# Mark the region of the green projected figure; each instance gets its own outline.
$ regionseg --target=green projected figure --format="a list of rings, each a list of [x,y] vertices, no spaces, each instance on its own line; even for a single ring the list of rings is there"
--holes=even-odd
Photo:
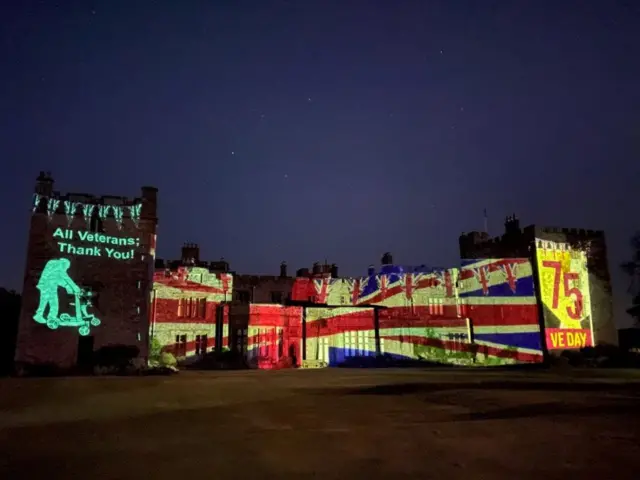
[[[84,336],[89,334],[91,326],[100,326],[100,320],[86,310],[92,305],[90,299],[91,293],[82,290],[70,277],[68,271],[71,262],[65,258],[49,260],[44,268],[37,286],[40,291],[40,303],[33,318],[37,323],[45,324],[51,329],[56,329],[60,326],[78,327],[79,333]],[[58,291],[59,287],[63,287],[67,293],[74,296],[73,304],[75,311],[73,315],[65,313],[59,315],[59,302]],[[48,307],[48,314],[45,320],[45,311]]]

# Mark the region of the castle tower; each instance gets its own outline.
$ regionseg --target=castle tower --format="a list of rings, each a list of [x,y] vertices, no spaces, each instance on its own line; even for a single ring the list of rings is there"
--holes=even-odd
[[[19,370],[35,364],[53,363],[62,368],[90,366],[94,351],[106,345],[115,344],[135,346],[143,359],[147,357],[148,318],[155,249],[157,188],[143,187],[142,196],[131,199],[123,196],[62,193],[53,190],[54,179],[49,172],[40,172],[35,185],[35,200],[32,205],[22,299],[15,360]]]

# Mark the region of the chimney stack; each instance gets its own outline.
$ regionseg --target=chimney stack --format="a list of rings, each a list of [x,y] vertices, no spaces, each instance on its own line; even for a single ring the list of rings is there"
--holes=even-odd
[[[280,277],[287,277],[287,265],[285,261],[283,261],[280,266]]]
[[[367,273],[368,276],[372,276],[376,274],[375,273],[376,270],[374,265],[370,265],[368,268]]]
[[[334,278],[338,278],[338,267],[335,263],[331,265],[331,277]]]
[[[296,277],[300,277],[305,278],[309,276],[309,269],[307,268],[299,268],[296,273]]]
[[[313,275],[317,275],[321,274],[322,270],[321,271],[321,266],[319,262],[314,262],[312,269],[312,271]]]

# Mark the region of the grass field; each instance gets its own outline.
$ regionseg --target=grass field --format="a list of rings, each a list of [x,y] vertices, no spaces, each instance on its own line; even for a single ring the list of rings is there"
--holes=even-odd
[[[368,478],[501,479],[640,479],[640,374],[627,371],[517,372],[498,370],[435,369],[431,370],[357,370],[327,369],[311,371],[186,372],[172,377],[117,377],[26,379],[0,379],[0,479],[103,479]]]

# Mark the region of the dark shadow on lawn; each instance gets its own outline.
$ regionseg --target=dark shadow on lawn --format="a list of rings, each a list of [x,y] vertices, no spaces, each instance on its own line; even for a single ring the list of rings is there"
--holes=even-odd
[[[441,362],[419,359],[397,358],[387,354],[379,356],[362,356],[348,357],[341,362],[332,366],[343,368],[378,368],[423,369],[449,369],[463,371],[469,371],[478,367],[463,365],[459,365],[448,362]],[[549,370],[550,367],[542,363],[529,363],[525,364],[498,365],[487,367],[487,371],[540,371]]]
[[[525,418],[559,416],[574,416],[578,417],[597,416],[612,416],[639,417],[640,413],[637,406],[637,401],[626,400],[618,401],[610,403],[595,403],[584,405],[574,405],[558,402],[538,403],[534,404],[522,405],[488,411],[471,412],[471,413],[453,416],[450,421],[454,422],[463,421],[504,420],[521,418]]]
[[[410,395],[424,393],[432,393],[450,390],[497,390],[520,391],[547,391],[570,392],[606,392],[626,393],[634,395],[640,395],[640,382],[632,382],[611,384],[594,382],[559,381],[555,382],[533,381],[490,381],[464,382],[436,382],[406,383],[370,386],[351,388],[331,388],[313,391],[312,393],[330,395],[380,395],[384,396],[403,395]]]

